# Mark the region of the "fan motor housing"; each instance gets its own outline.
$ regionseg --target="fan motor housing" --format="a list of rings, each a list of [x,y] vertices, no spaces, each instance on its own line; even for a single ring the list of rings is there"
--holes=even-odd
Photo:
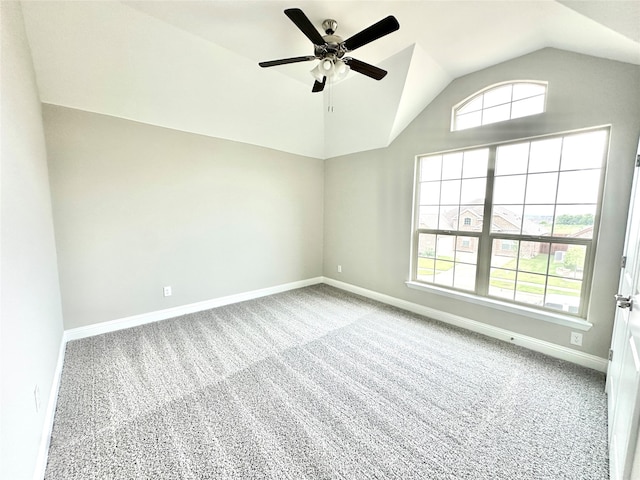
[[[317,58],[324,58],[328,56],[333,56],[339,58],[343,57],[347,50],[346,49],[343,44],[343,39],[337,35],[332,34],[323,36],[323,39],[326,43],[323,45],[315,45],[314,49],[314,53]]]

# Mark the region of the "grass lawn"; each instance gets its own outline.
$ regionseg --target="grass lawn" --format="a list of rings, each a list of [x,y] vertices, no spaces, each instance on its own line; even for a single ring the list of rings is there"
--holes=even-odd
[[[556,224],[554,228],[554,236],[561,235],[571,235],[576,233],[592,225],[576,225]]]
[[[439,273],[450,270],[454,265],[453,261],[453,257],[441,257],[438,259],[419,257],[418,260],[418,275],[432,275],[435,273]]]
[[[548,254],[540,254],[535,257],[530,259],[524,258],[520,258],[520,270],[528,272],[546,274],[547,272]],[[517,264],[517,259],[514,258],[502,266],[502,268],[509,269],[515,269]],[[549,273],[551,274],[555,274],[556,265],[552,263]]]
[[[520,269],[526,271],[519,271],[518,282],[516,289],[518,292],[544,295],[544,291],[547,268],[548,254],[540,254],[531,259],[520,259]],[[428,276],[450,270],[454,267],[453,257],[442,257],[438,259],[418,257],[418,275]],[[505,270],[516,268],[516,259],[512,259],[499,269],[493,270],[490,279],[490,285],[498,288],[513,289],[516,276],[516,270]],[[547,293],[579,297],[581,288],[581,281],[556,277],[552,277],[548,279]],[[557,267],[561,268],[562,264],[556,264],[552,262],[548,274],[554,275]]]
[[[520,259],[520,271],[518,277],[518,282],[517,291],[525,293],[544,294],[544,284],[548,258],[548,254],[540,254],[531,259]],[[547,293],[552,293],[571,296],[580,296],[581,282],[575,280],[556,277],[551,277],[548,281],[548,286]],[[495,287],[504,288],[513,288],[513,283],[516,278],[516,271],[512,270],[493,270],[491,276],[490,285]],[[516,259],[513,259],[502,266],[502,268],[512,269],[516,268]],[[555,264],[552,262],[549,268],[549,274],[552,275],[556,273],[556,268],[562,266],[562,264]]]

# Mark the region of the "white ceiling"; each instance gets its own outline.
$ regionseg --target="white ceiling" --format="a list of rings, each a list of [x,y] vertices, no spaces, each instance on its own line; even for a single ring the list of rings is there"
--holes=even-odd
[[[24,16],[42,101],[195,133],[238,141],[322,159],[387,146],[452,79],[547,46],[640,65],[640,1],[513,1],[295,1],[165,1],[23,2]],[[283,9],[299,6],[318,29],[325,18],[335,18],[339,24],[337,33],[345,39],[390,14],[398,19],[401,29],[353,52],[351,56],[389,70],[389,75],[379,82],[353,72],[345,80],[318,94],[311,93],[313,61],[261,69],[258,61],[314,54],[311,43],[283,13]]]

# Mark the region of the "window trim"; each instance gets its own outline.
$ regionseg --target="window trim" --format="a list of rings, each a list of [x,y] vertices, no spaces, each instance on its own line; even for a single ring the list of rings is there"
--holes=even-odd
[[[452,290],[434,285],[422,283],[413,280],[409,280],[404,283],[408,288],[474,304],[499,310],[510,313],[528,317],[558,325],[570,327],[583,331],[588,331],[593,327],[592,323],[581,317],[571,316],[549,310],[543,310],[519,304],[514,304],[498,300],[492,297],[484,297],[462,291]]]
[[[413,193],[409,271],[409,280],[405,282],[408,287],[494,308],[567,326],[575,326],[586,331],[593,325],[587,321],[589,309],[601,216],[605,182],[610,150],[610,143],[612,126],[609,124],[564,131],[484,144],[419,154],[414,157]],[[420,159],[425,157],[485,148],[489,148],[489,166],[495,166],[495,153],[498,147],[549,138],[563,137],[575,134],[599,131],[606,130],[606,143],[600,177],[597,201],[598,208],[594,217],[593,234],[586,251],[581,294],[582,302],[578,313],[574,315],[513,301],[505,301],[488,295],[488,292],[476,293],[450,287],[445,287],[417,280],[418,252],[418,237],[423,229],[419,228],[419,211]],[[476,277],[477,281],[481,275],[486,275],[486,285],[489,284],[489,271],[491,267],[489,261],[480,262],[481,255],[490,256],[492,237],[496,237],[524,241],[538,241],[552,243],[559,237],[515,234],[491,234],[489,227],[487,232],[478,232],[451,230],[438,230],[438,234],[473,236],[480,242],[483,237],[489,240],[479,244]],[[492,198],[490,194],[493,187],[495,175],[492,167],[488,167],[487,176],[487,198]],[[585,244],[578,239],[567,237],[562,239],[562,243]],[[491,214],[491,203],[486,199],[485,207]],[[483,223],[489,225],[491,221]]]
[[[497,123],[501,123],[540,114],[545,113],[547,109],[548,91],[548,81],[534,80],[519,79],[500,82],[488,86],[470,95],[452,107],[450,131],[455,132],[467,130]],[[456,128],[457,126],[458,111],[476,98],[494,89],[507,85],[515,85],[518,84],[533,84],[543,86],[545,87],[543,108],[542,112],[534,114],[513,118],[511,118],[511,113],[509,118],[501,121],[478,125],[462,129]],[[514,103],[513,96],[508,104],[511,105]],[[485,110],[484,105],[479,111],[483,112]],[[525,97],[529,99],[534,97]]]

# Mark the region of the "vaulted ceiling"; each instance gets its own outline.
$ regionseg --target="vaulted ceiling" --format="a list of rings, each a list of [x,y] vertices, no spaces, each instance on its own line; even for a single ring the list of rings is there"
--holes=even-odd
[[[227,1],[175,1],[23,2],[24,17],[42,101],[180,130],[257,145],[322,159],[386,146],[455,78],[548,46],[640,65],[640,2],[634,1],[320,1],[295,1]],[[401,29],[354,51],[351,56],[390,71],[382,81],[376,81],[351,71],[347,79],[326,88],[324,93],[311,93],[313,79],[309,73],[317,61],[261,69],[257,61],[314,54],[312,44],[283,13],[285,8],[300,7],[320,32],[323,19],[331,18],[339,21],[337,33],[345,39],[390,14],[397,18]]]

